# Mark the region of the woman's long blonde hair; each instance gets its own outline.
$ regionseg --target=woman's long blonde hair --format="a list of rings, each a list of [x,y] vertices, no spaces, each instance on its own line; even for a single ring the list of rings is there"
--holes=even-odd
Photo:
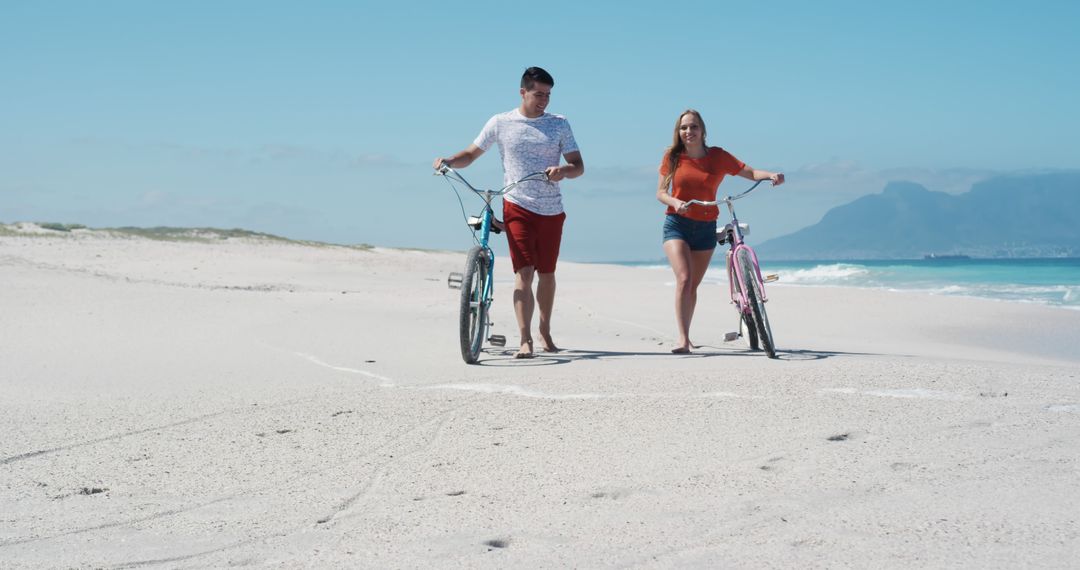
[[[707,130],[705,124],[699,112],[693,109],[688,109],[679,115],[674,126],[673,143],[667,150],[666,159],[668,162],[668,174],[664,180],[664,186],[670,189],[672,181],[678,161],[680,155],[686,150],[683,142],[679,135],[679,128],[683,117],[690,114],[696,118],[702,129],[702,140],[704,145]]]

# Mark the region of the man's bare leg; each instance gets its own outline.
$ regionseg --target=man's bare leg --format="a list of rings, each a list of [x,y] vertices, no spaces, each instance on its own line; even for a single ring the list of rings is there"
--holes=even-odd
[[[513,296],[514,307],[520,334],[520,350],[515,354],[515,358],[531,358],[533,354],[533,341],[531,335],[531,321],[535,305],[535,301],[532,289],[534,266],[527,266],[519,269],[515,275],[515,286]]]
[[[558,348],[552,340],[550,332],[550,325],[556,288],[555,273],[538,273],[538,281],[536,293],[536,300],[539,310],[539,331],[541,338],[541,349],[546,352],[558,352]]]

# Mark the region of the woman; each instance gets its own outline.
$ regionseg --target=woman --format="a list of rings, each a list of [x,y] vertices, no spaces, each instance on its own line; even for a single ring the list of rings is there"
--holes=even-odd
[[[700,113],[690,109],[683,112],[676,122],[672,145],[665,154],[659,169],[658,200],[667,206],[663,235],[663,246],[676,278],[675,307],[679,336],[678,345],[670,351],[677,354],[688,354],[694,346],[689,339],[689,330],[697,299],[697,289],[707,270],[717,243],[715,233],[719,209],[714,206],[686,205],[687,201],[695,199],[706,201],[716,200],[718,187],[725,176],[736,175],[752,180],[771,180],[774,186],[784,183],[784,174],[753,169],[720,147],[706,147],[706,129]]]

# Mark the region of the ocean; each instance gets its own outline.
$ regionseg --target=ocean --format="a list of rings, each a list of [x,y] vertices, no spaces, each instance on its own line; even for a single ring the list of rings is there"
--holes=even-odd
[[[901,291],[915,291],[933,294],[976,297],[1015,302],[1033,303],[1080,310],[1080,258],[1010,259],[973,259],[772,261],[761,260],[763,274],[778,274],[781,279],[775,284],[789,286],[829,286],[870,288]],[[705,281],[727,285],[724,265],[716,263],[717,256],[705,277]],[[652,262],[623,264],[671,271],[668,266]]]

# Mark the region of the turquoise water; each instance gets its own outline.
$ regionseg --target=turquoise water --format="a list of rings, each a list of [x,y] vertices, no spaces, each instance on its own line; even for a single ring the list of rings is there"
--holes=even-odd
[[[933,294],[966,296],[1042,304],[1080,310],[1080,258],[1055,258],[1051,259],[969,259],[945,260],[775,261],[762,260],[762,272],[780,274],[778,284],[796,286],[831,286],[871,288],[905,291],[919,291]],[[718,265],[714,263],[705,280],[726,283],[724,268]],[[632,265],[668,268],[653,263]]]

